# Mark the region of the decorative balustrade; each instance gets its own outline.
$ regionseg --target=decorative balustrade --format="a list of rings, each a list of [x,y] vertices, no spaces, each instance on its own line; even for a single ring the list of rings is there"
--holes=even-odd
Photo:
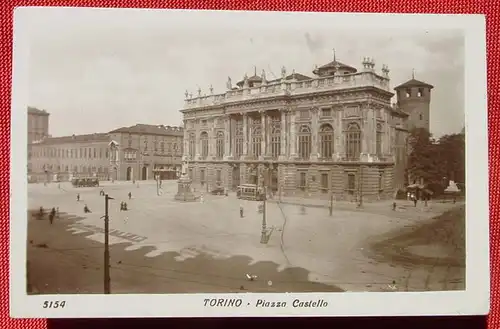
[[[185,109],[216,105],[226,103],[242,101],[284,95],[295,95],[306,94],[321,91],[337,90],[342,89],[358,87],[375,87],[383,90],[390,91],[389,78],[383,77],[373,72],[361,72],[357,73],[328,77],[323,77],[302,81],[295,81],[291,80],[262,85],[255,87],[234,90],[230,90],[223,94],[218,94],[203,96],[189,98],[185,100]]]

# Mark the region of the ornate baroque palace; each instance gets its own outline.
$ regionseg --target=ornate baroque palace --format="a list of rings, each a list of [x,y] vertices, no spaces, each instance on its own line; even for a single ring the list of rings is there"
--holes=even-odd
[[[415,127],[424,127],[428,129],[431,85],[413,79],[395,88],[398,103],[390,104],[394,94],[390,89],[389,67],[383,65],[380,73],[376,72],[374,60],[367,58],[363,59],[361,71],[337,61],[335,57],[332,62],[314,69],[312,77],[294,72],[288,74],[283,66],[280,79],[267,80],[265,70],[260,75],[246,76],[234,86],[228,77],[226,93],[214,94],[211,86],[209,95],[202,95],[200,88],[196,97],[186,92],[185,107],[181,110],[184,120],[184,169],[194,182],[233,189],[244,183],[265,186],[283,195],[310,196],[333,196],[337,199],[353,200],[358,198],[377,199],[389,197],[405,183],[408,129]]]

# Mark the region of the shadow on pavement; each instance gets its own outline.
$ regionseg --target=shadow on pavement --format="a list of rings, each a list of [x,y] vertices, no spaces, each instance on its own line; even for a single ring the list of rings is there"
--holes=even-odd
[[[300,268],[289,268],[278,272],[278,264],[270,262],[258,262],[251,265],[251,258],[244,256],[238,256],[222,259],[217,259],[201,252],[183,261],[177,261],[178,252],[169,252],[153,257],[144,256],[156,248],[144,247],[134,250],[125,250],[131,243],[113,244],[110,249],[111,261],[111,293],[216,293],[239,292],[343,292],[339,287],[308,281],[308,270]],[[75,223],[78,219],[58,219],[51,225],[48,220],[35,220],[28,214],[28,260],[27,264],[29,276],[28,293],[35,294],[99,294],[103,292],[103,244],[85,237],[91,233],[73,234],[67,230],[69,225]],[[247,274],[256,278],[249,281]]]

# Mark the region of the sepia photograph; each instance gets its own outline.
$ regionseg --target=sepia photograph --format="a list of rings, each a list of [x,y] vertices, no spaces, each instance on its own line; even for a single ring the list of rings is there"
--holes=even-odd
[[[483,16],[192,11],[21,7],[15,14],[12,139],[11,268],[11,314],[21,317],[160,316],[278,316],[483,314],[488,311],[489,285],[485,34]]]

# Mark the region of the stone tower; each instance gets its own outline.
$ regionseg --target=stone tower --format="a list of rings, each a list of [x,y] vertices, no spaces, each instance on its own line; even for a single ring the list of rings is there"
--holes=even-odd
[[[394,88],[396,92],[398,107],[409,115],[408,120],[407,118],[408,129],[419,128],[425,128],[428,132],[430,129],[430,111],[431,91],[434,87],[427,83],[415,79],[413,74],[412,79]]]

